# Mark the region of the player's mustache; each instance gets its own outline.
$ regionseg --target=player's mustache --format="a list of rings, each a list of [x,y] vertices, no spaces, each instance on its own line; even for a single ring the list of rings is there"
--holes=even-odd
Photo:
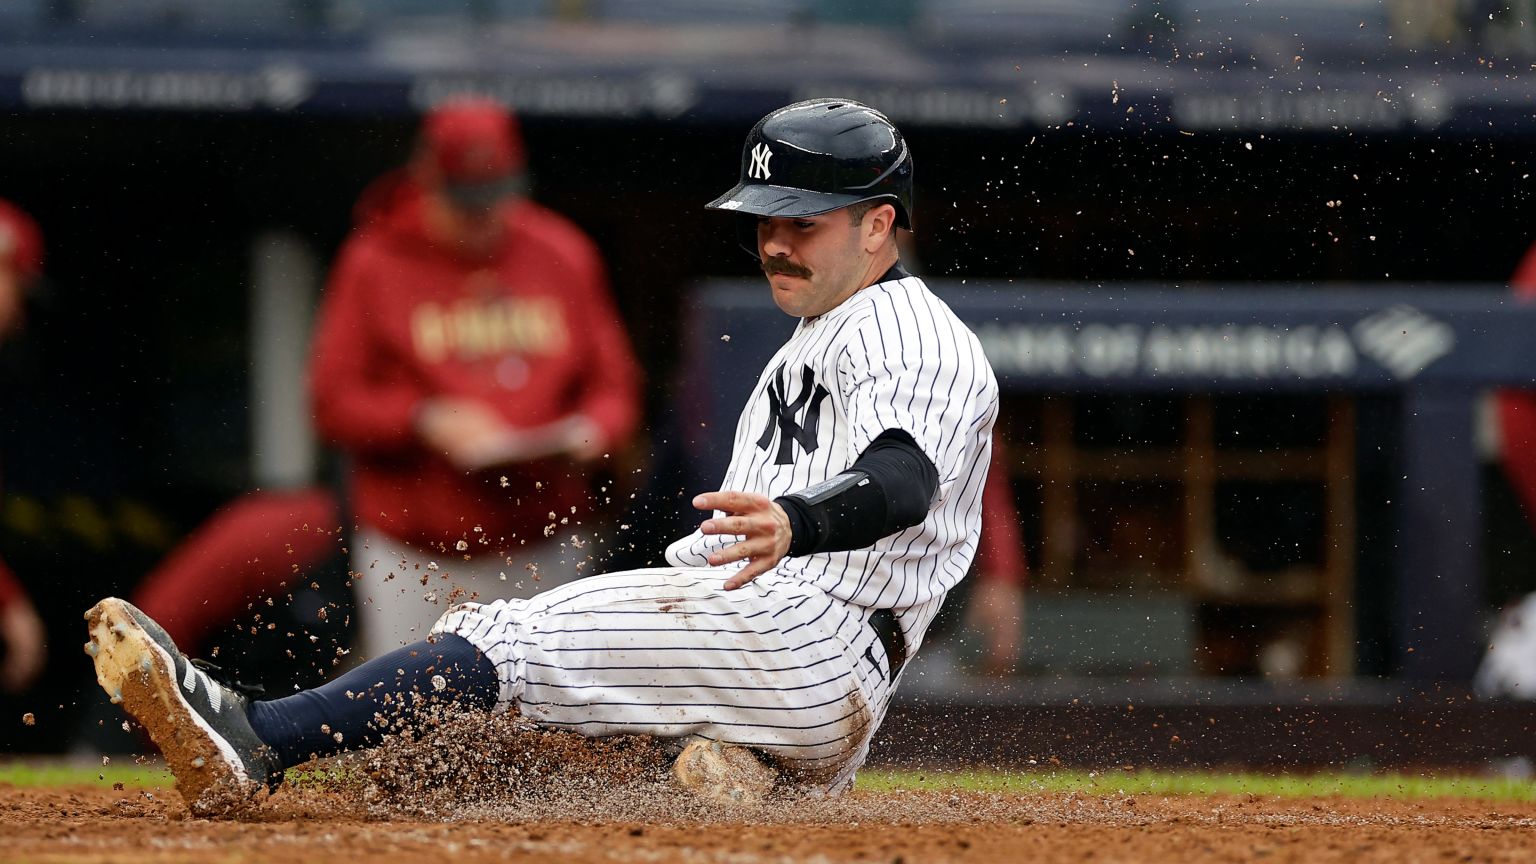
[[[760,266],[764,273],[768,275],[783,274],[803,278],[808,278],[812,275],[812,271],[805,267],[784,259],[776,258],[761,259]]]

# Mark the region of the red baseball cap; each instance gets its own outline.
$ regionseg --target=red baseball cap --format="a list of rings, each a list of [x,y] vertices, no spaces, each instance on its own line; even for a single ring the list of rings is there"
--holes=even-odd
[[[0,198],[0,262],[7,262],[24,278],[34,278],[41,275],[43,259],[42,235],[36,222],[21,209]]]
[[[502,105],[486,99],[460,98],[442,103],[425,116],[421,129],[418,156],[432,166],[441,179],[445,193],[456,203],[468,207],[488,207],[507,197],[524,192],[525,155],[519,127],[513,114]]]

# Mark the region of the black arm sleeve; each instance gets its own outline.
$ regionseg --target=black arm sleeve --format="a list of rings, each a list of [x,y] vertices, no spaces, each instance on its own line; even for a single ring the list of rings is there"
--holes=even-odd
[[[938,471],[909,434],[899,430],[885,430],[860,455],[849,470],[826,481],[776,499],[790,520],[792,538],[788,556],[793,557],[820,552],[845,551],[867,547],[884,537],[922,522],[938,489]]]

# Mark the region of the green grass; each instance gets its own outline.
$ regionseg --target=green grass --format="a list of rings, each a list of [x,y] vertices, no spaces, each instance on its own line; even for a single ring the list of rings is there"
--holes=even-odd
[[[1341,796],[1363,798],[1396,798],[1411,799],[1453,797],[1500,801],[1536,801],[1536,782],[1498,778],[1445,775],[1342,772],[1303,774],[1218,773],[1214,772],[1039,770],[1009,773],[990,770],[950,771],[920,771],[873,769],[859,773],[858,789],[868,791],[955,790],[1022,794],[1076,792],[1087,795],[1146,794],[1182,795],[1241,794],[1286,797]],[[171,788],[174,780],[159,762],[139,766],[126,759],[106,765],[40,760],[0,761],[0,783],[19,787],[106,786],[121,783],[126,788]]]
[[[1107,770],[1101,771],[1049,770],[1009,773],[988,770],[938,771],[865,770],[858,777],[858,789],[872,791],[920,790],[961,790],[1026,794],[1077,792],[1090,795],[1133,794],[1246,794],[1287,797],[1338,796],[1366,798],[1390,797],[1411,799],[1453,797],[1508,801],[1536,801],[1536,781],[1448,775],[1337,772],[1308,774],[1278,774]]]
[[[171,788],[174,779],[161,764],[135,765],[130,757],[123,757],[122,761],[105,765],[55,761],[27,760],[0,762],[0,784],[31,788],[86,785],[109,787],[120,782],[126,788]]]

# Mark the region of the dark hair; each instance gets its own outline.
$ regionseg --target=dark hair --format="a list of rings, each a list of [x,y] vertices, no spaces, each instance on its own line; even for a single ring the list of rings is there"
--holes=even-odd
[[[891,200],[883,198],[878,198],[857,202],[846,207],[852,225],[857,225],[861,224],[866,214],[877,206],[884,204],[894,204]]]

